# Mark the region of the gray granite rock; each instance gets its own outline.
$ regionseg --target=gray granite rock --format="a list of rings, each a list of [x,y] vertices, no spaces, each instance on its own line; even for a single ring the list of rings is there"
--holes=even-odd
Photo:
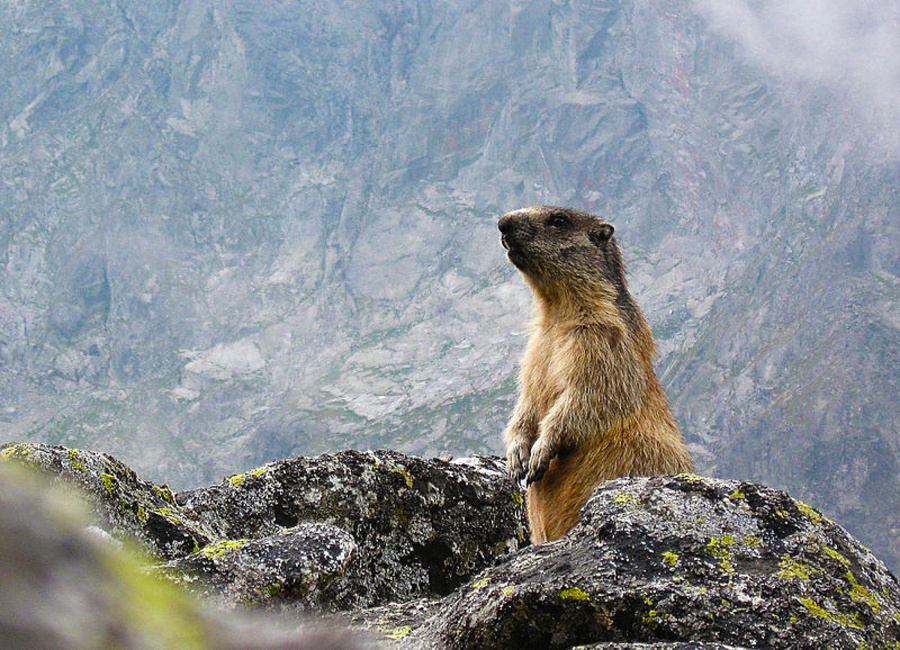
[[[346,451],[312,458],[298,458],[275,462],[253,471],[230,477],[217,486],[180,493],[175,497],[186,517],[218,538],[234,540],[267,537],[291,527],[312,522],[336,526],[350,534],[358,547],[357,557],[347,568],[347,577],[331,586],[330,606],[345,609],[447,594],[499,557],[528,543],[522,494],[507,477],[500,459],[477,457],[448,462],[440,459],[423,459],[388,451],[366,452]]]
[[[597,642],[704,642],[763,648],[826,648],[890,647],[900,641],[900,587],[895,577],[867,549],[816,510],[779,491],[754,484],[686,475],[675,477],[625,478],[603,483],[584,509],[580,524],[563,539],[518,551],[498,566],[488,569],[436,606],[433,617],[407,637],[410,644],[423,647],[460,648],[563,648]]]
[[[271,607],[290,605],[296,608],[322,609],[328,606],[329,595],[334,590],[329,585],[358,558],[358,548],[352,537],[339,527],[318,524],[304,524],[260,539],[222,540],[184,558],[172,561],[155,569],[159,574],[196,592],[221,606],[232,607],[238,604]],[[347,580],[338,581],[345,589]]]
[[[366,628],[384,644],[415,648],[657,648],[678,649],[773,648],[891,648],[900,645],[900,585],[879,559],[841,527],[784,492],[753,483],[694,476],[623,478],[602,484],[582,512],[579,525],[559,541],[528,547],[521,492],[506,476],[500,459],[428,460],[391,452],[345,452],[275,462],[208,487],[168,496],[165,490],[139,479],[124,465],[104,454],[16,443],[0,449],[0,459],[38,468],[59,485],[77,485],[95,511],[94,525],[116,537],[139,540],[154,555],[152,571],[199,594],[218,608],[276,609],[291,621],[313,613],[339,625]],[[198,548],[166,543],[159,531],[189,531]],[[147,529],[148,513],[165,509],[165,526]]]
[[[48,489],[47,482],[0,462],[0,647],[58,649],[77,648],[290,648],[339,650],[376,647],[377,642],[346,630],[328,628],[306,620],[279,621],[259,613],[217,613],[188,596],[175,587],[145,574],[141,561],[124,549],[86,533],[87,514],[81,503],[56,489]]]

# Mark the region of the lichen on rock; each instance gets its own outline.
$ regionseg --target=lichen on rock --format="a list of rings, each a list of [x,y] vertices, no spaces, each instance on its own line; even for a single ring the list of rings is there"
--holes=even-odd
[[[583,511],[580,524],[561,540],[524,549],[475,577],[480,589],[462,589],[443,600],[432,617],[408,637],[409,643],[436,648],[572,647],[576,645],[630,642],[662,643],[676,640],[768,648],[825,647],[837,648],[888,647],[900,641],[900,586],[883,564],[835,523],[780,491],[744,482],[681,476],[619,479],[602,484]]]
[[[0,446],[0,460],[16,463],[37,471],[54,482],[75,485],[92,506],[99,523],[113,535],[134,539],[144,545],[147,551],[164,559],[182,557],[207,544],[210,538],[201,527],[193,524],[180,514],[171,491],[167,486],[158,486],[141,479],[126,465],[108,454],[35,443],[8,443]]]
[[[340,577],[357,556],[357,546],[350,535],[337,527],[318,524],[305,524],[259,539],[224,540],[210,545],[191,555],[156,567],[155,572],[186,587],[225,608],[231,608],[239,604],[272,608],[287,605],[296,610],[307,609],[319,610],[328,609],[329,585]]]
[[[377,633],[383,644],[414,648],[693,648],[900,647],[900,585],[881,562],[837,524],[783,492],[750,483],[688,475],[618,479],[601,484],[582,512],[579,524],[560,541],[528,546],[521,490],[508,479],[501,459],[428,460],[391,452],[348,452],[285,460],[224,479],[220,484],[176,494],[138,479],[127,467],[107,455],[42,445],[13,444],[0,448],[0,459],[40,469],[43,475],[79,486],[94,509],[97,527],[140,541],[155,557],[152,572],[199,594],[221,608],[274,608],[286,615],[314,613]]]
[[[421,597],[445,595],[500,556],[527,544],[523,501],[515,499],[515,486],[507,477],[499,459],[476,457],[454,462],[412,457],[389,451],[362,452],[347,451],[310,458],[300,457],[267,464],[264,471],[252,471],[227,479],[218,485],[180,493],[175,496],[184,514],[219,539],[258,539],[280,534],[287,528],[317,523],[345,530],[357,547],[356,558],[346,567],[346,576],[329,584],[319,605],[326,609],[347,609]]]
[[[313,626],[299,620],[290,625],[268,617],[217,613],[172,585],[147,575],[141,559],[124,548],[101,541],[86,532],[87,510],[76,500],[19,469],[0,462],[0,646],[14,648],[298,648],[324,650],[372,647],[366,639],[344,630]]]

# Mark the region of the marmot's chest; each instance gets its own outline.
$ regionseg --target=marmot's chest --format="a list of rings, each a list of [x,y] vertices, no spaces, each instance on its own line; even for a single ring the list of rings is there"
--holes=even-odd
[[[577,345],[572,334],[562,335],[558,332],[550,331],[536,332],[529,346],[529,351],[525,358],[526,362],[523,367],[524,375],[528,380],[527,390],[531,392],[540,417],[546,414],[560,395],[572,384],[573,376],[581,371],[577,366],[588,362],[577,350],[583,347],[583,341]]]

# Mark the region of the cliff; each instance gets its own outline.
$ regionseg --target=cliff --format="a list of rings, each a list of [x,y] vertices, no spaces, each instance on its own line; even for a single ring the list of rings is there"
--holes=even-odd
[[[150,620],[165,626],[170,618],[189,618],[199,640],[214,632],[219,643],[297,643],[421,648],[598,647],[618,648],[887,647],[900,643],[900,583],[870,551],[815,509],[781,492],[754,483],[689,476],[616,479],[599,486],[572,532],[556,542],[529,546],[525,540],[522,496],[496,459],[427,460],[391,452],[351,452],[278,461],[208,487],[177,493],[138,478],[128,467],[105,454],[32,444],[13,444],[0,448],[2,493],[9,506],[0,510],[0,527],[17,533],[0,536],[1,544],[29,549],[25,565],[3,564],[1,594],[47,592],[61,601],[85,598],[123,580],[93,558],[112,552],[110,536],[139,544],[148,554],[147,567],[164,587],[144,575],[126,594],[138,612],[145,597],[163,610]],[[107,542],[87,541],[69,518],[62,524],[41,504],[43,487],[21,488],[9,464],[28,466],[55,485],[77,486],[92,506],[92,524],[106,532]],[[11,638],[57,638],[83,646],[104,638],[104,626],[61,630],[54,616],[21,613],[23,599],[0,608],[0,637]],[[54,582],[21,580],[21,571],[56,576],[44,563],[83,573],[90,579]],[[148,621],[122,621],[121,646],[138,647]],[[217,612],[236,610],[248,617],[241,628],[230,622],[216,629]],[[188,599],[172,582],[202,596],[203,606]],[[106,610],[95,607],[87,620],[104,617]],[[169,628],[174,643],[184,629]],[[276,612],[280,622],[260,617]]]

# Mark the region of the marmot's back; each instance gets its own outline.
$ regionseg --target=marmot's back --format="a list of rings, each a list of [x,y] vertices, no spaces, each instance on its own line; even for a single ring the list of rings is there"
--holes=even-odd
[[[507,213],[498,223],[510,261],[519,269],[534,292],[536,311],[534,330],[521,363],[518,404],[504,434],[511,475],[528,480],[528,508],[533,542],[557,539],[577,523],[578,514],[598,483],[617,476],[668,474],[693,470],[693,465],[653,368],[654,344],[650,328],[627,289],[624,263],[610,224],[590,214],[565,208],[539,206]]]

